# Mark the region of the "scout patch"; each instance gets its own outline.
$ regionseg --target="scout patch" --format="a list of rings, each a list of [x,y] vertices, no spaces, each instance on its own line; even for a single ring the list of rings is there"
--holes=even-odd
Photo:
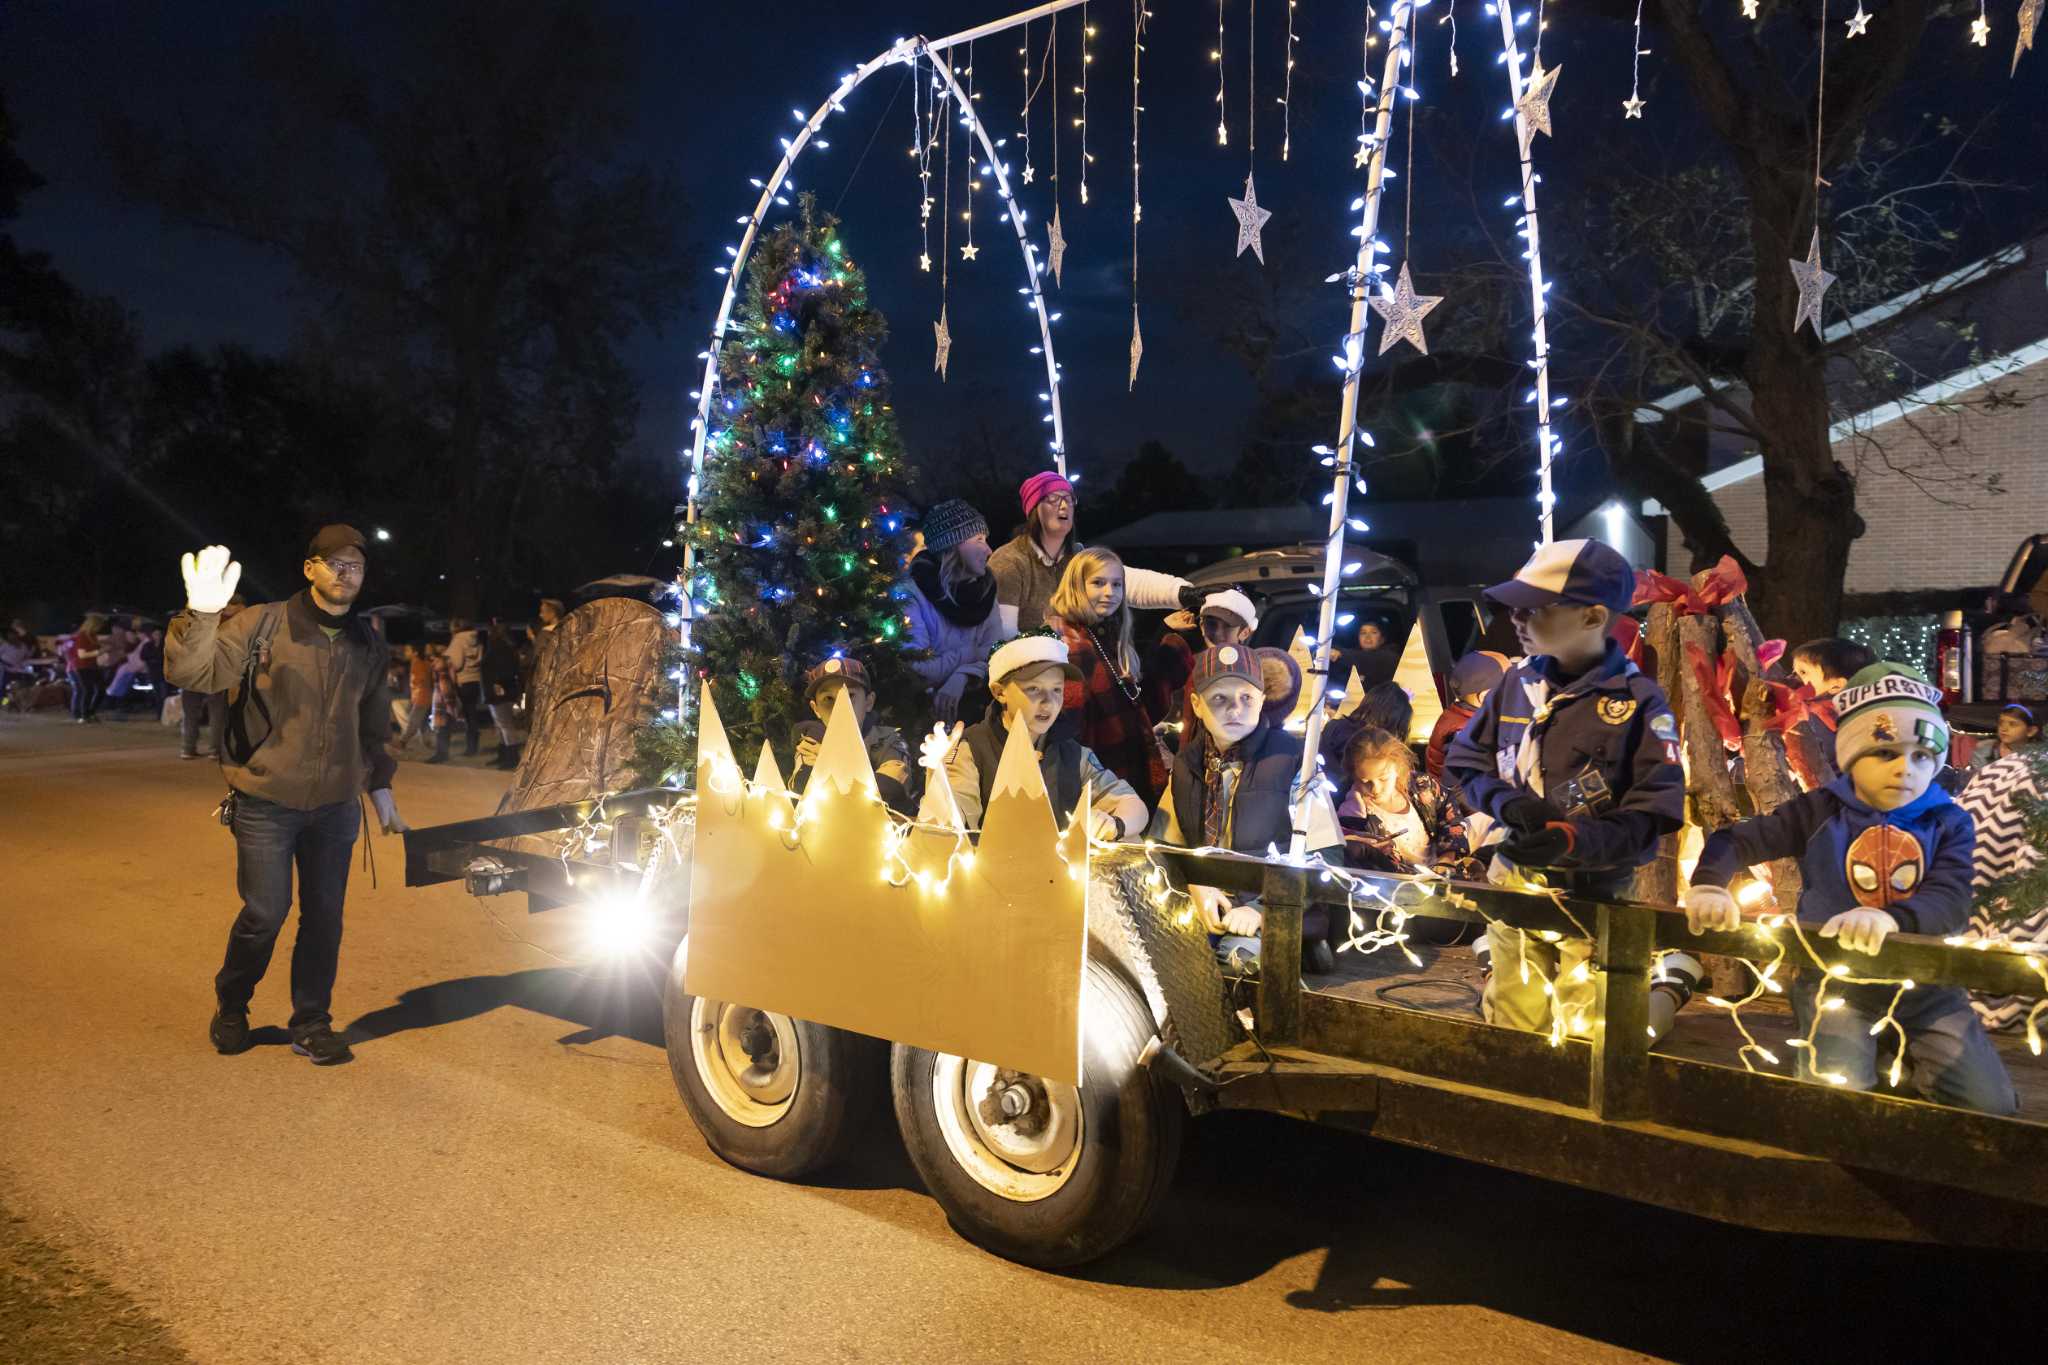
[[[1611,725],[1624,725],[1635,715],[1639,702],[1633,697],[1603,697],[1598,700],[1597,709],[1600,720]]]
[[[1652,715],[1649,727],[1654,738],[1662,744],[1666,761],[1674,764],[1680,762],[1680,747],[1677,723],[1672,713],[1665,711]]]

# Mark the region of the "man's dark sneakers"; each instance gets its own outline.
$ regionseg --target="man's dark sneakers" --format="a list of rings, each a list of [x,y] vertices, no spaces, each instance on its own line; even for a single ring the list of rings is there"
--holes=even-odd
[[[249,1048],[249,1016],[246,1008],[234,1008],[223,1005],[218,1007],[209,1025],[209,1039],[220,1055],[235,1055]]]
[[[307,1057],[316,1065],[334,1065],[351,1061],[353,1054],[347,1043],[327,1025],[321,1025],[296,1034],[292,1042],[292,1050],[299,1055]]]

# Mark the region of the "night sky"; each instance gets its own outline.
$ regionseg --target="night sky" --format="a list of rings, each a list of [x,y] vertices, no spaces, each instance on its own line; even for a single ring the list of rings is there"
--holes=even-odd
[[[1145,437],[1159,437],[1201,473],[1219,473],[1234,458],[1253,392],[1245,372],[1185,313],[1184,300],[1233,272],[1259,269],[1249,254],[1233,260],[1235,225],[1224,198],[1243,191],[1248,0],[1230,0],[1227,42],[1231,146],[1215,145],[1215,5],[1204,0],[1157,0],[1145,57],[1144,200],[1139,276],[1146,354],[1135,395],[1124,386],[1130,305],[1130,8],[1119,0],[1098,0],[1090,97],[1091,205],[1077,203],[1078,134],[1071,126],[1080,15],[1061,16],[1061,165],[1068,253],[1056,340],[1065,370],[1070,463],[1103,478]],[[237,82],[244,36],[276,4],[13,0],[0,13],[0,78],[22,131],[21,153],[51,184],[31,198],[14,231],[86,289],[117,295],[137,314],[150,346],[231,341],[279,349],[292,337],[291,272],[259,249],[164,221],[116,197],[99,143],[98,120],[116,106],[153,120],[177,118]],[[702,287],[668,335],[636,337],[630,356],[644,383],[641,455],[685,445],[686,403],[722,280],[711,272],[756,194],[746,180],[773,170],[782,137],[857,63],[918,28],[935,36],[1009,12],[1004,4],[907,0],[890,3],[666,4],[619,1],[645,56],[637,140],[641,153],[680,176],[695,216],[688,232]],[[895,332],[885,355],[913,459],[933,462],[981,402],[994,419],[1028,432],[1040,427],[1035,326],[1018,293],[1023,267],[991,186],[976,202],[978,262],[958,258],[964,130],[955,127],[951,380],[942,387],[929,372],[939,275],[921,275],[909,88],[901,68],[876,74],[827,126],[830,151],[803,157],[795,178],[843,216],[848,244]],[[1361,173],[1350,166],[1359,113],[1361,6],[1306,0],[1299,6],[1291,162],[1279,162],[1284,0],[1258,3],[1259,200],[1276,215],[1267,232],[1313,254],[1316,278],[1349,265]],[[1416,271],[1429,270],[1428,237],[1477,232],[1472,201],[1492,213],[1515,185],[1514,135],[1496,117],[1505,101],[1497,27],[1476,3],[1459,7],[1459,78],[1448,78],[1443,3],[1424,10],[1417,75],[1428,113],[1416,181]],[[1645,121],[1621,125],[1631,35],[1625,25],[1572,17],[1558,7],[1543,47],[1547,64],[1568,66],[1551,108],[1561,138],[1538,146],[1550,212],[1568,211],[1574,157],[1605,155],[1625,132],[1636,156],[1663,157],[1686,142],[1689,102],[1676,78],[1644,58]],[[2028,103],[2014,129],[2039,121],[2044,53],[2008,87],[2009,15],[1987,51],[1968,50],[1988,79],[1940,89],[1964,117],[2001,99]],[[979,107],[1019,173],[1020,43],[1013,34],[976,46]],[[1022,192],[1038,241],[1051,212],[1052,81],[1033,107],[1035,184]],[[1476,169],[1471,187],[1432,182],[1431,145],[1458,147]],[[1342,329],[1343,300],[1333,287],[1316,320],[1333,345]],[[1399,232],[1398,190],[1381,227]],[[1033,25],[1034,69],[1048,29]]]

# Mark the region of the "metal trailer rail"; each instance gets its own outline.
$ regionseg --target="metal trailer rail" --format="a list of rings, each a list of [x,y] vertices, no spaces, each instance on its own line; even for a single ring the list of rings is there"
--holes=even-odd
[[[1753,933],[1691,934],[1682,911],[1644,904],[1593,902],[1454,883],[1479,910],[1461,910],[1437,895],[1401,908],[1418,915],[1478,922],[1488,917],[1531,932],[1592,930],[1596,1017],[1593,1037],[1552,1045],[1546,1036],[1400,1006],[1343,998],[1306,987],[1297,972],[1265,973],[1256,983],[1257,1036],[1204,1068],[1215,1080],[1217,1106],[1290,1111],[1328,1118],[1375,1136],[1745,1226],[1774,1231],[2048,1248],[2048,1126],[1655,1053],[1647,1029],[1649,983],[1656,953],[1667,948],[1767,961]],[[2043,979],[2023,953],[1894,933],[1876,956],[1856,956],[1856,973],[2003,993],[2040,994]],[[1184,878],[1262,897],[1267,961],[1298,955],[1303,911],[1310,904],[1344,905],[1323,893],[1315,871],[1230,855],[1163,854]],[[1414,879],[1357,873],[1390,892]]]
[[[1690,934],[1683,912],[1651,905],[1547,896],[1482,885],[1353,872],[1416,916],[1499,922],[1533,933],[1590,934],[1596,1005],[1593,1037],[1561,1040],[1422,1009],[1343,997],[1305,984],[1297,971],[1264,973],[1247,984],[1255,1031],[1219,1055],[1182,1058],[1165,1048],[1165,1068],[1196,1112],[1219,1108],[1281,1111],[1390,1140],[1732,1224],[1770,1231],[2048,1250],[2048,1126],[1657,1053],[1647,1033],[1648,997],[1656,953],[1670,948],[1764,961],[1773,956],[1753,933]],[[466,880],[477,894],[525,891],[534,910],[637,884],[647,836],[633,827],[678,793],[660,788],[407,832],[407,885]],[[1230,854],[1152,849],[1174,879],[1262,897],[1266,961],[1298,960],[1304,910],[1313,903],[1343,908],[1313,867]],[[1857,973],[2004,993],[2040,994],[2043,977],[2024,953],[1895,933],[1877,955],[1856,957]],[[565,859],[507,850],[500,840],[610,823],[603,856]],[[482,858],[506,868],[481,887],[471,865]],[[1216,1003],[1182,999],[1188,1013]]]

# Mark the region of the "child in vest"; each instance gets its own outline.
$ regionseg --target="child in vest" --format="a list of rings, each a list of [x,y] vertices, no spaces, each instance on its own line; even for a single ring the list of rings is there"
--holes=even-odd
[[[1676,723],[1659,684],[1636,668],[1609,634],[1609,622],[1633,600],[1634,571],[1619,553],[1597,540],[1569,540],[1540,547],[1514,579],[1487,590],[1488,597],[1508,608],[1526,657],[1511,667],[1446,751],[1445,772],[1470,808],[1495,823],[1494,878],[1508,883],[1527,873],[1575,895],[1612,899],[1624,894],[1635,866],[1652,858],[1659,839],[1682,824],[1684,795]],[[1568,1033],[1590,1034],[1596,983],[1576,969],[1592,955],[1590,940],[1567,938],[1553,945],[1506,925],[1489,924],[1487,938],[1493,967],[1481,1003],[1490,1022],[1541,1032],[1552,1027],[1553,1000]],[[1652,996],[1652,1027],[1667,1026],[1701,974],[1699,963],[1674,954]]]
[[[989,800],[1009,729],[1022,724],[1039,755],[1041,773],[1057,822],[1064,828],[1085,789],[1092,794],[1091,838],[1117,842],[1142,830],[1149,814],[1138,794],[1077,740],[1048,738],[1063,709],[1067,682],[1079,677],[1063,640],[1046,629],[1011,639],[993,650],[987,663],[993,704],[977,724],[953,729],[954,739],[945,763],[948,783],[967,829],[978,829]]]
[[[860,661],[835,655],[807,672],[805,682],[805,698],[817,720],[799,725],[791,789],[802,793],[808,781],[833,710],[843,704],[853,708],[882,799],[892,811],[909,818],[915,815],[916,801],[910,788],[912,768],[907,744],[897,728],[875,723],[871,716],[874,696],[868,673]]]
[[[1283,651],[1228,644],[1197,656],[1192,675],[1195,729],[1176,756],[1158,819],[1164,842],[1185,847],[1215,847],[1255,855],[1289,847],[1292,838],[1294,790],[1302,762],[1304,739],[1283,727],[1301,687],[1299,668]],[[1191,885],[1188,892],[1207,924],[1219,955],[1227,962],[1257,961],[1263,917],[1255,903],[1233,905],[1229,896],[1215,887]],[[1304,914],[1303,949],[1307,968],[1323,974],[1334,970],[1330,917],[1324,907],[1312,906]],[[1325,794],[1313,797],[1325,807],[1319,829],[1327,848],[1341,843]]]
[[[1803,882],[1796,918],[1853,953],[1874,954],[1894,930],[1937,936],[1961,933],[1968,926],[1975,833],[1972,818],[1933,782],[1950,742],[1937,688],[1911,667],[1882,662],[1859,671],[1837,695],[1836,759],[1844,775],[1765,814],[1718,830],[1707,839],[1684,901],[1693,930],[1739,930],[1743,913],[1726,886],[1744,868],[1779,858],[1799,858]],[[1903,1029],[1913,1088],[1936,1102],[2010,1116],[2018,1106],[2012,1081],[1960,987],[1918,985],[1904,994],[1893,1016]],[[1857,1090],[1875,1087],[1882,1038],[1874,1035],[1899,989],[1893,985],[1839,984],[1828,993],[1843,1006],[1821,1010],[1812,1066],[1820,1074]],[[1813,1027],[1819,979],[1803,969],[1790,990],[1802,1035]]]

